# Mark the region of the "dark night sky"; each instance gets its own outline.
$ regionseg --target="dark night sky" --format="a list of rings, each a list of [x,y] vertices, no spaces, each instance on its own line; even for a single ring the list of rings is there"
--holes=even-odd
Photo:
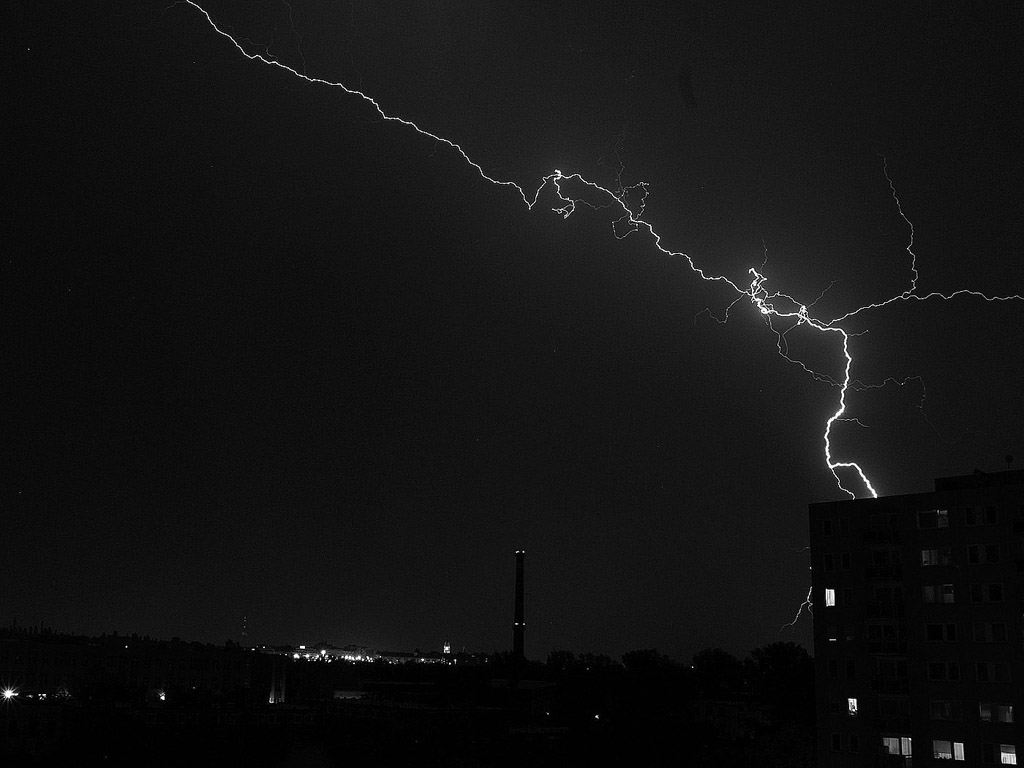
[[[219,641],[238,637],[244,613],[254,642],[352,642],[381,647],[503,649],[510,646],[514,549],[527,549],[527,654],[542,658],[552,647],[612,653],[653,646],[678,658],[717,644],[739,653],[777,638],[807,590],[806,503],[842,497],[823,460],[821,432],[839,394],[777,355],[775,338],[748,301],[737,304],[725,326],[712,321],[736,296],[698,279],[682,260],[663,257],[646,237],[612,238],[609,213],[582,211],[562,222],[546,199],[530,212],[512,191],[487,184],[451,150],[374,114],[365,102],[244,58],[192,8],[145,1],[51,10],[29,1],[8,2],[4,174],[9,191],[0,282],[4,384],[0,619],[84,632],[127,631]],[[812,312],[827,319],[909,287],[908,229],[889,194],[881,154],[915,230],[921,292],[970,288],[994,294],[1023,293],[1020,3],[883,3],[653,3],[587,4],[462,2],[406,4],[293,0],[294,35],[282,0],[208,5],[246,44],[316,76],[364,89],[387,110],[457,142],[491,175],[533,187],[556,167],[611,187],[620,161],[624,183],[650,182],[647,217],[671,248],[738,282],[767,255],[768,285],[809,302],[836,280]],[[836,427],[837,456],[861,462],[881,493],[927,491],[934,476],[1001,468],[1007,452],[1024,462],[1024,303],[904,302],[851,319],[854,376],[866,382],[921,375],[928,399],[917,381],[849,395],[851,414],[863,422]],[[839,375],[841,358],[835,335],[793,332],[790,350],[821,371]],[[809,644],[808,622],[780,636]]]

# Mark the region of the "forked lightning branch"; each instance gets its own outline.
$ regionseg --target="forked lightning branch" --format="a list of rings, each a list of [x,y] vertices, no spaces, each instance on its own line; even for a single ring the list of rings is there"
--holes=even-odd
[[[853,498],[866,493],[874,497],[878,495],[868,476],[857,462],[839,459],[833,445],[833,429],[836,424],[852,420],[847,415],[847,396],[851,390],[854,359],[850,350],[851,334],[840,324],[853,316],[898,302],[969,298],[986,301],[1024,301],[1022,295],[993,296],[969,289],[917,294],[917,258],[913,251],[914,227],[904,213],[888,171],[884,168],[898,212],[910,229],[910,238],[906,250],[910,258],[911,283],[908,289],[881,301],[864,305],[837,317],[823,320],[810,312],[815,303],[803,303],[787,293],[768,291],[763,267],[748,269],[749,282],[736,282],[723,275],[715,275],[698,265],[690,255],[664,247],[660,234],[643,217],[648,185],[642,182],[614,191],[584,178],[577,173],[566,173],[557,169],[541,178],[536,189],[528,191],[515,182],[492,177],[454,141],[421,128],[411,120],[388,114],[373,97],[340,83],[310,76],[266,54],[251,53],[201,6],[192,0],[182,0],[174,5],[186,4],[195,8],[215,31],[228,41],[247,59],[278,68],[312,84],[338,89],[371,105],[383,121],[399,123],[453,150],[488,183],[515,191],[527,208],[533,210],[545,191],[555,194],[559,202],[552,210],[567,219],[580,206],[609,209],[617,213],[612,230],[613,236],[620,239],[638,233],[646,233],[655,249],[665,256],[683,259],[700,280],[725,284],[737,294],[730,307],[745,300],[760,314],[779,340],[778,351],[783,358],[800,366],[817,380],[830,383],[839,390],[836,409],[824,424],[822,435],[824,459],[839,488]],[[814,371],[787,353],[782,342],[783,336],[799,325],[834,337],[842,357],[842,376],[837,379]],[[855,490],[844,484],[840,471],[855,474],[862,487]],[[635,211],[628,201],[630,192],[636,190],[640,202]],[[601,205],[594,204],[595,199],[603,201]]]

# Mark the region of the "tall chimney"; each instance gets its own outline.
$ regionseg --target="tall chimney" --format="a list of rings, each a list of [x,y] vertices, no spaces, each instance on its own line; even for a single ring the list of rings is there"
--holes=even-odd
[[[516,558],[516,573],[514,615],[513,656],[516,663],[520,664],[524,658],[524,633],[525,629],[524,608],[524,564],[525,550],[517,550],[515,554]]]

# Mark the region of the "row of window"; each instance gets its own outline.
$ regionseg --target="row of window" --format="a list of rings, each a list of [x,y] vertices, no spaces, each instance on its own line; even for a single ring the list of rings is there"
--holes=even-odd
[[[927,679],[934,681],[958,682],[961,678],[960,667],[958,661],[931,661],[926,663]],[[1008,665],[997,662],[976,663],[975,670],[977,682],[1009,682],[1011,677]]]
[[[1013,704],[983,701],[978,703],[978,721],[988,723],[1011,724],[1015,722]],[[962,701],[933,700],[929,702],[929,716],[931,720],[948,721],[961,721],[963,717]],[[889,697],[878,697],[879,715],[886,717],[910,717],[910,701],[908,697]],[[839,700],[830,701],[830,713],[837,714],[843,712],[850,717],[857,717],[859,713],[858,698],[848,696],[844,707]]]
[[[1003,602],[1005,595],[1004,585],[1000,583],[971,583],[969,587],[971,603]],[[922,600],[926,603],[936,603],[951,604],[955,602],[956,591],[953,583],[922,585]],[[824,603],[826,607],[834,607],[838,605],[853,605],[853,590],[848,588],[840,589],[825,587],[824,592]],[[885,588],[875,588],[873,595],[875,602],[897,602],[903,599],[902,588]]]
[[[977,682],[994,683],[1011,682],[1011,666],[1005,662],[977,662],[973,665],[974,671],[974,678]],[[876,658],[873,662],[872,676],[876,678],[905,680],[909,677],[907,660]],[[936,661],[927,663],[926,672],[929,680],[940,681],[957,681],[961,680],[959,663],[955,661]],[[827,659],[827,674],[830,679],[840,679],[840,659]],[[855,660],[845,658],[843,666],[846,679],[857,679],[857,669]]]
[[[1002,556],[1001,544],[975,544],[967,546],[967,563],[973,565],[1000,563]],[[952,546],[921,548],[920,553],[920,563],[921,567],[946,566],[955,564]],[[829,552],[822,555],[823,572],[834,572],[838,566],[842,571],[852,571],[852,555],[848,552],[833,553]],[[903,560],[899,549],[877,549],[872,551],[871,564],[876,567],[871,573],[877,573],[877,568],[887,566],[899,566]]]
[[[962,509],[964,526],[975,526],[994,525],[998,523],[998,509],[993,506],[970,506]],[[948,509],[918,510],[917,517],[918,527],[922,529],[941,528],[947,528],[950,524],[950,515]]]
[[[995,525],[999,523],[999,509],[994,506],[970,506],[959,509],[959,513],[964,525],[969,527]],[[948,528],[951,522],[950,509],[931,509],[917,511],[917,526],[921,529]],[[850,531],[849,518],[841,517],[837,522],[830,518],[825,518],[820,521],[820,529],[823,536],[831,538],[836,532],[840,535],[848,535]],[[870,528],[877,529],[898,525],[900,514],[872,514],[869,520]]]
[[[972,622],[971,629],[973,642],[996,643],[1009,642],[1009,626],[1002,622]],[[901,641],[905,639],[903,624],[891,623],[871,623],[867,627],[867,638],[868,642]],[[924,638],[926,642],[956,642],[958,638],[957,623],[928,623],[924,629]],[[827,642],[838,642],[840,637],[849,642],[855,641],[855,625],[827,624],[825,630]]]
[[[933,760],[966,761],[969,750],[964,742],[940,739],[932,739],[931,744]],[[980,750],[983,762],[989,764],[1016,765],[1016,744],[1007,744],[982,743]],[[911,758],[913,753],[913,745],[911,736],[881,736],[881,751],[886,754]],[[831,749],[836,752],[843,751],[844,733],[831,733]],[[845,739],[849,746],[849,752],[856,753],[860,751],[860,737],[856,734],[849,734]]]
[[[1002,583],[973,583],[969,585],[971,603],[1004,602],[1004,587]],[[954,585],[950,583],[945,584],[927,585],[922,586],[922,598],[925,603],[944,603],[949,604],[955,602],[955,592]]]

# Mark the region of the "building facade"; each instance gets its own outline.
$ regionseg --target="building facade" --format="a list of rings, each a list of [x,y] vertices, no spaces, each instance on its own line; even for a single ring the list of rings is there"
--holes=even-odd
[[[1024,471],[1004,472],[937,479],[932,493],[811,504],[809,508],[815,653],[818,764],[823,768],[952,765],[961,766],[1024,765]]]

